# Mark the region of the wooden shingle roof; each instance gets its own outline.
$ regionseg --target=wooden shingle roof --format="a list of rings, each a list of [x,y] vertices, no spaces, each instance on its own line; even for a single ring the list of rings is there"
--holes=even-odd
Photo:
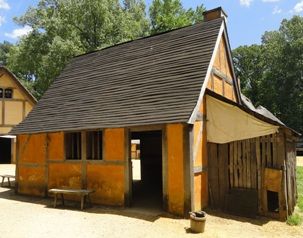
[[[74,58],[67,66],[46,92],[35,108],[30,113],[26,119],[12,130],[11,134],[26,134],[44,132],[65,131],[102,128],[111,128],[179,122],[188,122],[197,102],[213,53],[221,27],[224,21],[222,18],[213,20],[150,37],[139,39],[80,56]]]

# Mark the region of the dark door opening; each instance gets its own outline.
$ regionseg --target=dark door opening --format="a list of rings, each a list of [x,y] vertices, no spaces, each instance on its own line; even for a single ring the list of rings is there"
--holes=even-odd
[[[138,207],[156,209],[162,209],[162,140],[162,131],[153,131],[151,132],[135,132],[131,133],[131,142],[132,166],[132,204],[134,207]]]
[[[274,192],[270,191],[267,190],[267,195],[268,211],[270,212],[274,212],[278,213],[279,211],[279,199],[278,192]]]
[[[10,164],[11,162],[11,150],[12,152],[11,146],[12,142],[10,141],[13,139],[8,138],[4,138],[0,137],[0,164]]]

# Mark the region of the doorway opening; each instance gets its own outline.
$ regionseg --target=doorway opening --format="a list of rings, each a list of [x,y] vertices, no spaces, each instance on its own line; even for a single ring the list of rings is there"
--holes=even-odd
[[[11,163],[12,149],[12,139],[10,138],[6,138],[0,137],[0,164],[9,164]]]
[[[163,196],[162,187],[162,132],[161,131],[151,131],[147,132],[131,132],[131,146],[132,168],[132,206],[147,209],[145,208],[156,209],[162,209],[162,198]]]
[[[274,192],[270,191],[267,190],[267,198],[268,210],[269,212],[273,212],[278,213],[279,211],[279,199],[278,192]]]

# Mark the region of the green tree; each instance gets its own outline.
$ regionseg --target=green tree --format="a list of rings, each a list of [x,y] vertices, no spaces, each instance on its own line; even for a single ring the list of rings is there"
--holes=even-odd
[[[264,68],[264,62],[262,56],[262,46],[258,45],[254,45],[250,46],[241,46],[233,51],[233,57],[235,69],[240,80],[242,92],[252,100],[255,105],[260,105],[259,92],[260,84],[262,80],[263,76]]]
[[[264,105],[289,126],[303,133],[303,17],[295,16],[289,20],[283,20],[278,31],[265,32],[262,38],[262,42],[260,46],[239,47],[233,52],[236,71],[244,82],[241,86],[246,93],[255,99],[255,103]],[[248,82],[255,85],[255,88],[246,86]]]
[[[21,39],[17,45],[12,48],[9,54],[8,64],[10,69],[20,77],[27,81],[33,82],[34,96],[40,98],[53,80],[54,78],[58,76],[67,63],[73,56],[88,52],[125,41],[134,39],[148,34],[149,27],[147,18],[145,12],[145,5],[143,0],[126,0],[122,2],[118,0],[40,0],[37,7],[31,8],[22,16],[14,19],[18,24],[30,26],[33,29],[28,35]]]
[[[191,8],[186,10],[182,5],[181,0],[153,0],[149,9],[149,13],[151,22],[151,33],[154,34],[159,33],[178,28],[190,25],[203,20],[203,12],[205,9],[203,5],[197,6],[195,10]]]
[[[7,64],[7,60],[9,51],[13,45],[10,43],[6,41],[2,42],[4,43],[0,43],[0,65],[2,65],[6,66]]]

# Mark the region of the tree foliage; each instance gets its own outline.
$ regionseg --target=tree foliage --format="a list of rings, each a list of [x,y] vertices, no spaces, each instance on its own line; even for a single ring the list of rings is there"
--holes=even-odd
[[[0,65],[7,65],[8,54],[10,50],[13,45],[10,43],[6,41],[2,42],[4,43],[0,43]]]
[[[53,80],[61,71],[72,57],[76,55],[89,52],[104,47],[140,37],[145,36],[148,32],[149,27],[145,12],[145,5],[143,0],[126,0],[122,2],[118,0],[104,0],[100,1],[92,0],[41,0],[36,8],[31,8],[22,16],[14,20],[21,25],[28,25],[33,29],[26,37],[22,38],[16,46],[9,53],[8,65],[10,69],[23,79],[33,83],[34,93],[38,98],[43,94]]]
[[[4,63],[20,78],[25,81],[37,98],[40,98],[51,83],[60,73],[70,59],[76,55],[85,53],[126,41],[146,36],[152,33],[156,33],[195,23],[202,19],[203,6],[198,6],[196,10],[189,9],[185,10],[179,0],[154,0],[151,4],[149,18],[146,14],[145,0],[40,0],[36,7],[29,8],[23,16],[15,18],[15,22],[22,26],[30,26],[33,30],[26,36],[25,36],[14,46],[2,56],[2,52],[0,49],[0,60],[3,58]]]
[[[202,20],[203,18],[203,12],[205,9],[203,5],[197,6],[195,10],[191,9],[185,9],[182,5],[181,0],[153,0],[153,1],[149,9],[150,16],[151,22],[151,32],[152,34],[164,32],[169,30],[178,28],[190,25]]]
[[[283,20],[278,31],[265,32],[263,36],[261,45],[255,45],[236,48],[233,52],[234,61],[237,74],[241,79],[241,85],[242,89],[257,105],[262,104],[270,110],[289,126],[303,133],[303,17],[295,16],[289,20]]]

